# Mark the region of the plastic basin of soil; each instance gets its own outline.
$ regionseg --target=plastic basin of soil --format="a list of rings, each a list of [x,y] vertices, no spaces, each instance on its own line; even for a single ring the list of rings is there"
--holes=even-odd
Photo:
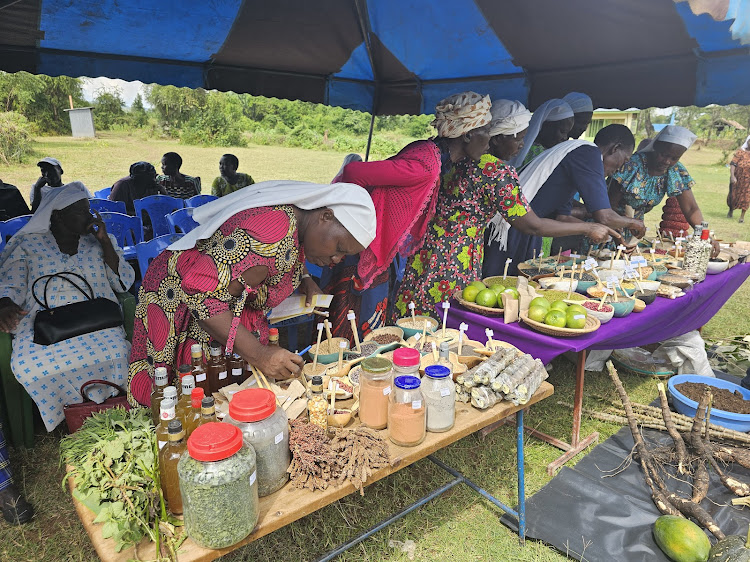
[[[679,392],[675,387],[680,384],[686,382],[700,383],[719,388],[727,389],[733,392],[739,392],[746,400],[750,400],[750,391],[736,384],[716,378],[687,374],[672,376],[668,382],[668,387],[675,409],[681,414],[693,417],[698,407],[698,403]],[[742,432],[750,432],[750,414],[740,414],[711,408],[711,423],[734,430]]]

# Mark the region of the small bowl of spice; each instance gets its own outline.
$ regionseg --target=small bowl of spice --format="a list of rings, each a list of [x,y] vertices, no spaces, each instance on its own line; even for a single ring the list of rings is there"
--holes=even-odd
[[[349,350],[346,350],[344,353],[347,360],[351,360],[356,359],[360,357],[368,357],[376,353],[381,346],[378,342],[374,341],[368,341],[360,343],[360,350],[358,353],[356,346]]]
[[[317,359],[318,363],[328,364],[336,362],[338,360],[339,348],[339,342],[346,342],[346,349],[349,349],[349,341],[345,338],[334,337],[329,340],[322,340],[319,347],[317,344],[312,345],[308,353],[312,359],[317,353],[318,357]]]
[[[313,368],[313,362],[309,362],[304,365],[302,371],[308,381],[312,380],[312,377],[316,375],[321,375],[321,376],[325,373],[328,366],[319,362],[320,363],[315,364],[315,368]]]
[[[426,333],[432,333],[438,326],[438,321],[428,316],[415,316],[414,318],[410,317],[402,318],[396,321],[396,325],[403,330],[404,338],[409,338],[418,333],[422,333],[426,323]]]
[[[404,330],[397,326],[388,326],[376,329],[371,332],[364,338],[364,342],[368,342],[373,341],[382,346],[402,341],[404,337]]]
[[[587,309],[588,314],[599,319],[601,324],[609,322],[614,317],[614,307],[606,303],[603,304],[599,301],[588,300],[582,303],[582,306]]]

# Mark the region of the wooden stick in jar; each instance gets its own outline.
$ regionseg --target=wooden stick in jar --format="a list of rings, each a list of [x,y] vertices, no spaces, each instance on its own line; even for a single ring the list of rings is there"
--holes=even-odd
[[[488,342],[487,343],[487,347],[490,349],[494,349],[494,342],[492,338],[493,334],[494,336],[494,331],[486,327],[485,331],[487,338]]]
[[[408,306],[411,312],[412,320],[414,327],[416,327],[415,302],[411,301]]]
[[[317,324],[317,339],[316,350],[313,355],[314,359],[313,364],[313,368],[312,372],[315,373],[322,336],[323,328],[324,327],[322,322]]]
[[[345,341],[340,341],[339,343],[338,364],[338,372],[342,371],[343,365],[343,353],[345,349],[347,346],[347,342]]]
[[[326,331],[328,350],[329,354],[332,350],[332,345],[331,341],[333,337],[331,331],[331,327],[332,325],[329,320],[326,319],[324,322],[325,329]]]
[[[507,257],[504,268],[503,279],[505,280],[507,276],[507,272],[510,264],[512,261],[512,259]]]
[[[427,324],[428,326],[428,321],[425,317],[423,320],[423,328],[421,336],[423,340],[426,336]]]
[[[442,304],[443,309],[442,330],[442,338],[446,338],[446,327],[447,317],[448,311],[450,307],[450,303],[446,301],[445,300]]]
[[[459,327],[459,332],[458,353],[459,357],[462,353],[463,338],[466,330],[468,329],[468,325],[467,324],[462,322]]]
[[[433,357],[434,360],[437,361],[439,360],[439,355],[437,345],[435,341],[431,341],[431,345]]]
[[[574,263],[571,270],[569,289],[567,299],[571,299],[572,294],[573,290],[574,275],[576,270],[576,264]]]
[[[605,292],[600,300],[600,303],[598,309],[599,310],[601,311],[602,308],[605,303],[607,297],[607,293]]]
[[[357,353],[361,352],[360,342],[356,320],[356,316],[353,310],[348,310],[347,318],[350,322],[351,327],[354,337],[356,345],[356,349]]]

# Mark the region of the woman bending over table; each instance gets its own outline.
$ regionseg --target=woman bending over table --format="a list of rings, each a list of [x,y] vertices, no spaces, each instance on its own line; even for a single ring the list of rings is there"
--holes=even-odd
[[[331,268],[324,268],[321,283],[327,293],[335,295],[330,310],[334,334],[352,339],[351,326],[346,317],[348,310],[355,310],[361,338],[386,323],[387,310],[392,307],[393,285],[395,281],[394,259],[398,253],[405,260],[421,247],[438,202],[439,179],[459,162],[478,160],[487,150],[489,138],[490,98],[472,92],[464,92],[442,100],[436,107],[436,118],[433,123],[438,133],[435,139],[413,142],[392,158],[382,161],[367,162],[353,161],[345,164],[335,181],[345,181],[365,187],[371,195],[376,209],[378,226],[377,236],[367,250]]]
[[[327,185],[288,181],[269,181],[249,186],[197,208],[193,216],[199,226],[170,246],[151,263],[143,279],[136,314],[128,384],[128,399],[132,405],[149,403],[155,366],[165,366],[174,378],[180,364],[190,363],[190,346],[198,342],[207,356],[211,340],[219,341],[229,354],[234,351],[271,378],[287,378],[298,373],[304,361],[297,355],[277,346],[267,347],[268,329],[266,314],[298,288],[308,296],[320,290],[309,277],[303,278],[305,258],[317,265],[337,264],[346,256],[362,252],[375,239],[376,227],[375,210],[369,194],[359,186],[342,183]]]
[[[739,223],[744,223],[745,214],[750,204],[750,147],[749,149],[750,136],[748,136],[743,144],[735,153],[730,165],[730,188],[727,201],[728,201],[729,210],[727,218],[732,218],[734,210],[738,209],[742,210]]]

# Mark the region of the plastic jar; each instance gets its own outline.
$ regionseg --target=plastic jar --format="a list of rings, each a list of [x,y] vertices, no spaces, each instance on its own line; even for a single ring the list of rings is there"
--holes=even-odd
[[[288,417],[284,410],[277,406],[274,393],[267,389],[244,389],[235,393],[229,405],[229,412],[224,421],[239,427],[246,442],[254,448],[256,455],[258,490],[259,497],[264,497],[280,489],[287,481],[289,477],[287,470],[292,460],[289,445],[289,434]]]
[[[419,370],[421,359],[421,353],[415,349],[403,347],[395,350],[393,354],[394,376],[395,377],[403,375],[410,375],[419,377]]]
[[[395,444],[403,446],[414,446],[419,444],[424,440],[426,433],[426,408],[420,388],[421,382],[417,376],[398,376],[394,380],[394,389],[390,397],[388,408],[388,418],[389,438]]]
[[[213,422],[198,427],[188,439],[187,450],[178,462],[178,469],[186,533],[199,545],[211,549],[220,549],[234,545],[252,532],[258,520],[259,510],[255,455],[253,448],[243,442],[242,430],[232,424]]]
[[[443,432],[453,428],[455,421],[455,385],[450,375],[450,369],[443,365],[431,365],[425,368],[425,376],[422,380],[421,389],[427,409],[426,416],[426,430],[432,432]]]
[[[382,357],[372,357],[363,360],[361,364],[360,385],[360,404],[359,417],[362,424],[373,429],[384,429],[388,423],[388,404],[389,396],[392,392],[392,378],[393,374],[391,361]]]

